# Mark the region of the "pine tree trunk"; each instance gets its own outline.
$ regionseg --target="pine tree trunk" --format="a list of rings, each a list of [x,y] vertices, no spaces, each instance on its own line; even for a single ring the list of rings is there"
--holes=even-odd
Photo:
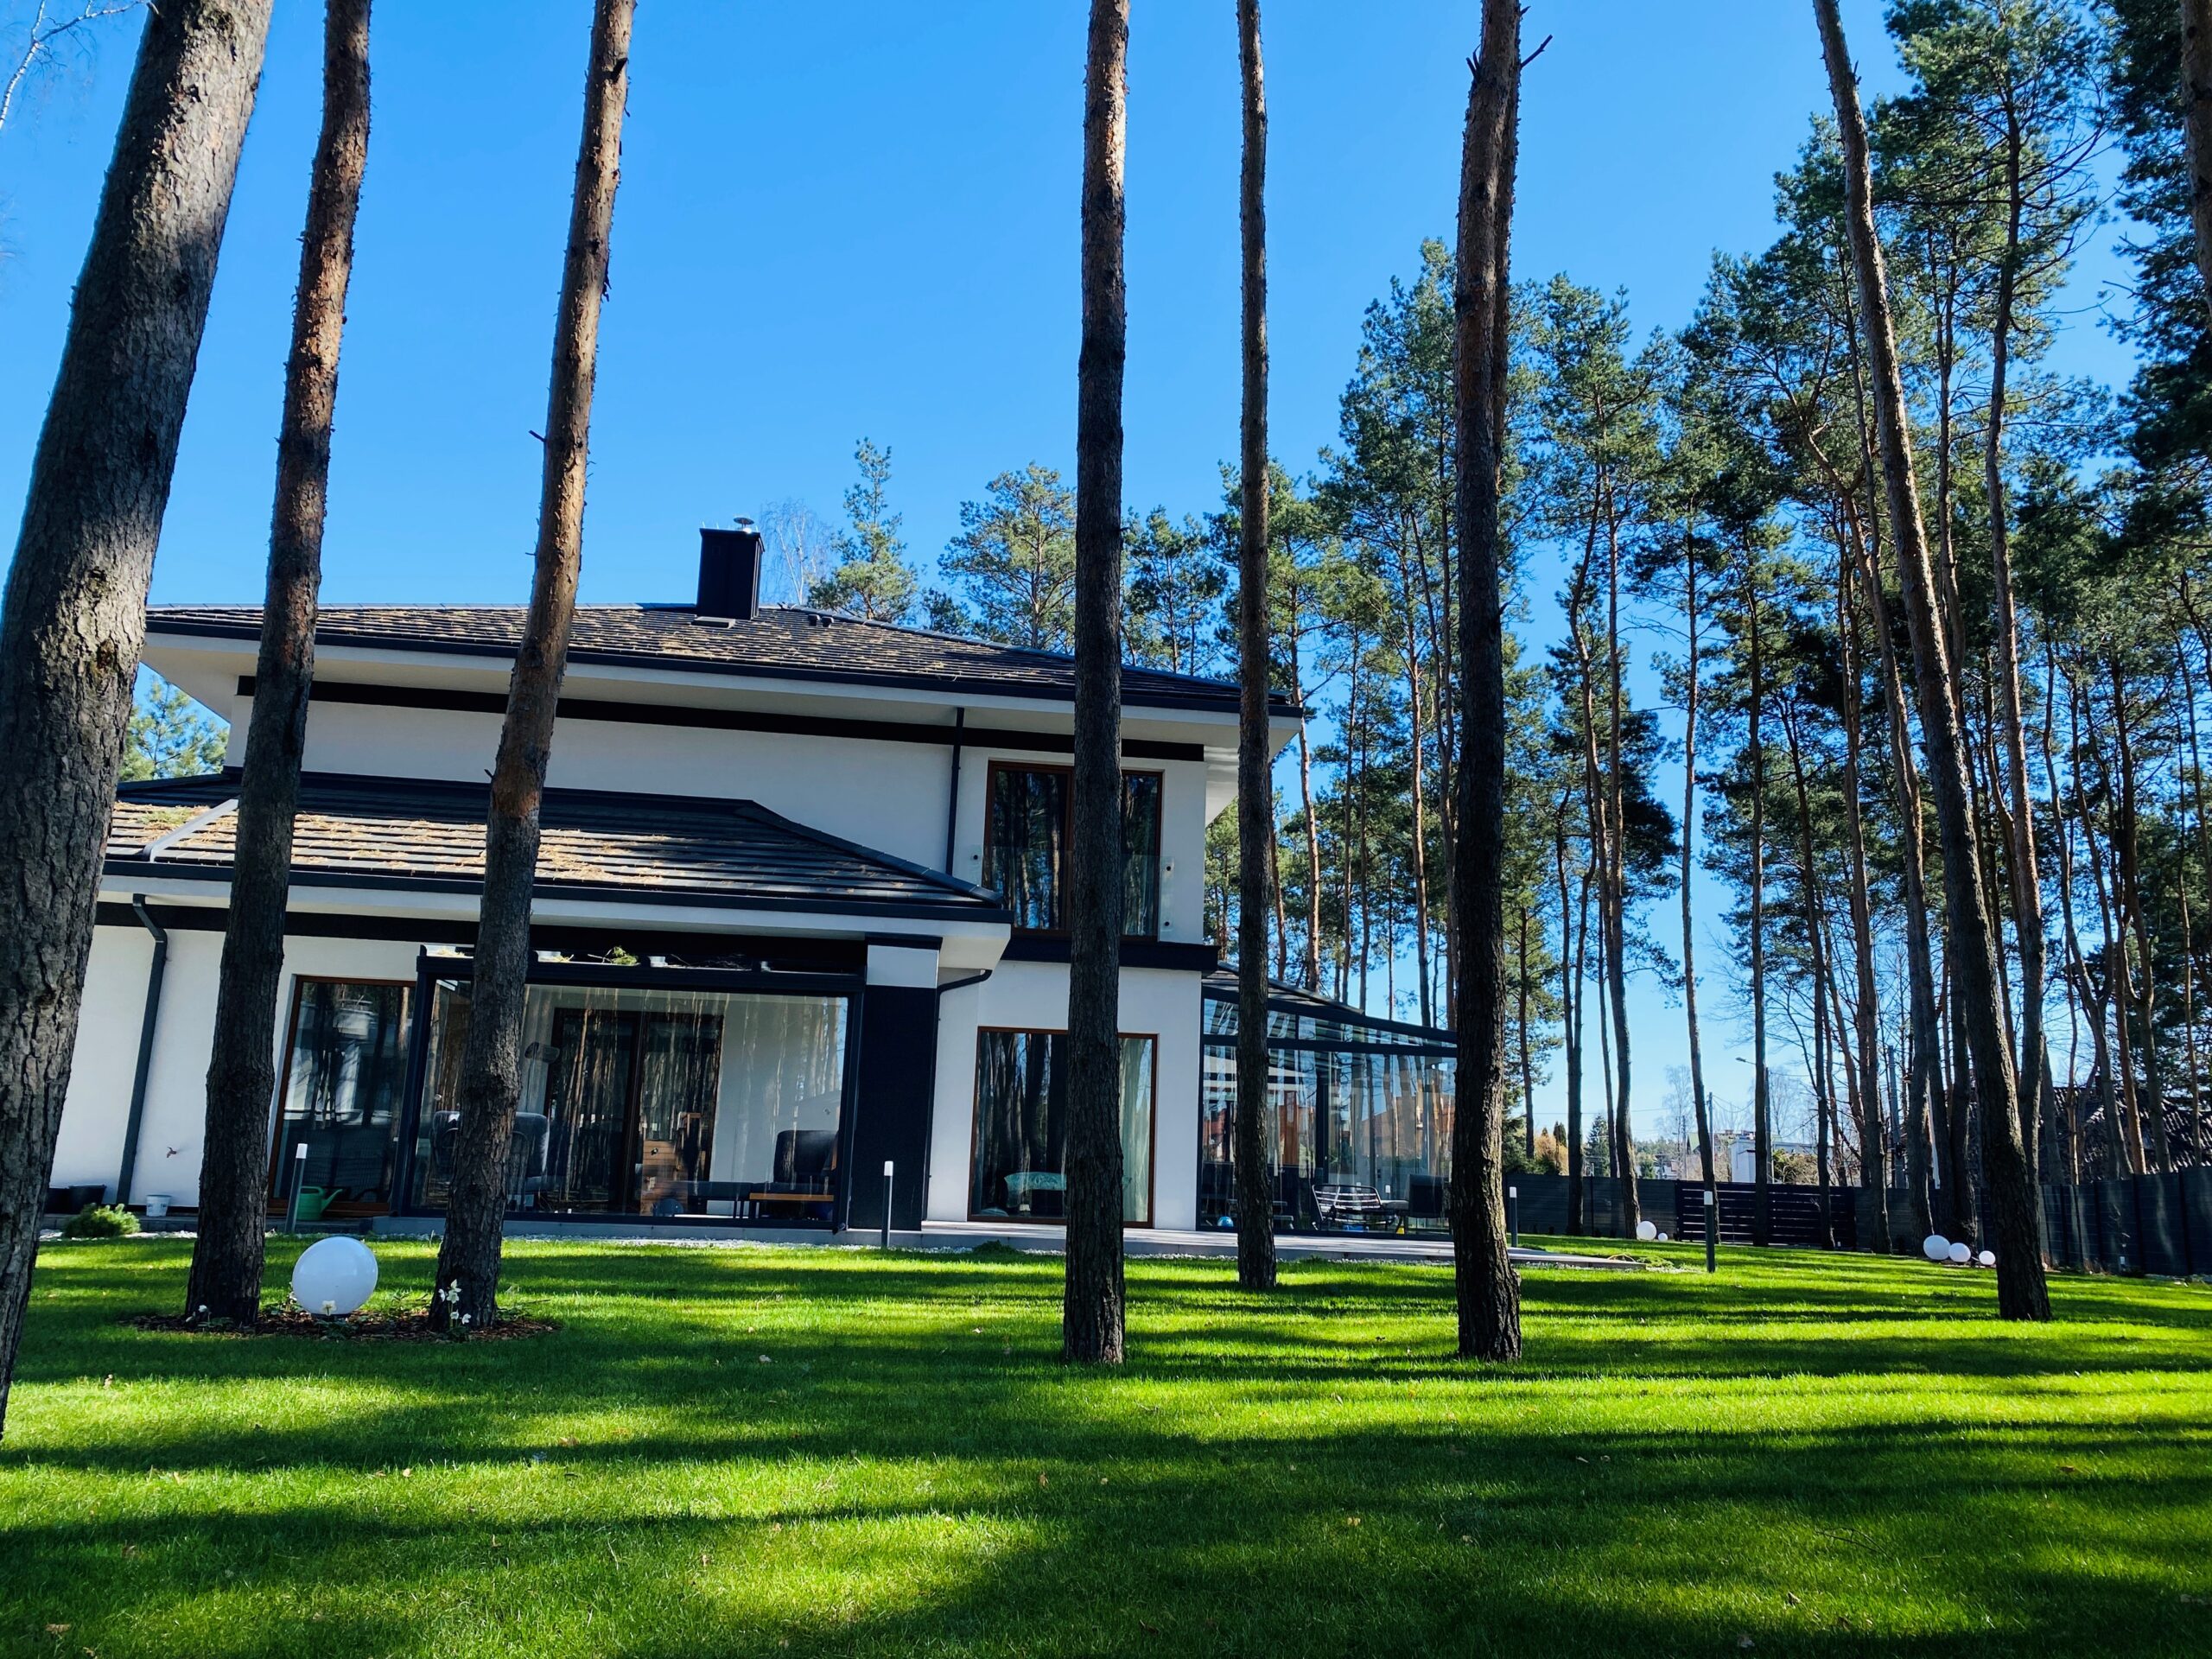
[[[1751,800],[1750,817],[1750,964],[1753,1010],[1754,1170],[1755,1198],[1752,1227],[1752,1243],[1762,1247],[1772,1243],[1771,1204],[1772,1148],[1770,1072],[1768,1059],[1768,1030],[1765,950],[1764,813],[1766,786],[1763,730],[1764,701],[1763,633],[1758,575],[1758,549],[1747,544],[1745,553],[1749,664],[1748,749],[1751,758]]]
[[[1622,755],[1624,699],[1619,624],[1620,547],[1609,521],[1607,541],[1607,645],[1609,682],[1609,721],[1606,783],[1610,831],[1611,867],[1607,910],[1609,940],[1607,954],[1616,1048],[1618,1058],[1613,1108],[1616,1171],[1622,1206],[1624,1237],[1636,1238],[1642,1221],[1630,1106],[1630,1035],[1625,1001],[1625,916],[1627,896],[1624,779]]]
[[[458,1095],[460,1117],[436,1285],[454,1300],[432,1300],[432,1324],[481,1329],[495,1322],[510,1147],[519,1092],[519,1052],[531,952],[530,922],[543,797],[580,575],[589,429],[601,302],[607,282],[612,218],[619,176],[635,0],[595,0],[580,144],[555,340],[532,594],[513,671],[492,783],[480,921]]]
[[[1927,902],[1922,798],[1903,674],[1897,655],[1896,632],[1882,584],[1881,532],[1878,465],[1856,332],[1848,339],[1860,461],[1870,497],[1866,508],[1860,570],[1876,639],[1897,800],[1898,855],[1905,898],[1908,1046],[1904,1130],[1907,1180],[1917,1226],[1923,1236],[1934,1230],[1936,1217],[1931,1118],[1938,1087],[1939,1019],[1936,1001],[1931,929]]]
[[[1270,1289],[1276,1281],[1271,1173],[1268,1158],[1269,1114],[1266,947],[1268,860],[1274,830],[1268,697],[1271,666],[1268,601],[1269,495],[1264,193],[1267,127],[1258,0],[1238,0],[1243,141],[1241,201],[1243,311],[1242,506],[1239,553],[1240,730],[1239,763],[1239,1011],[1235,1153],[1239,1282],[1247,1288]]]
[[[1980,1109],[1984,1173],[1990,1191],[2000,1314],[2009,1319],[2048,1320],[2050,1306],[2041,1255],[2036,1196],[2025,1166],[1982,885],[1974,845],[1968,790],[1943,622],[1936,607],[1911,457],[1911,438],[1874,219],[1865,123],[1834,0],[1813,0],[1844,149],[1847,216],[1861,322],[1872,375],[1876,422],[1916,664],[1923,735],[1942,842],[1951,944]]]
[[[1458,782],[1459,1004],[1451,1197],[1460,1356],[1487,1360],[1513,1360],[1522,1351],[1518,1275],[1508,1255],[1503,1186],[1506,739],[1503,565],[1499,494],[1508,363],[1507,288],[1521,63],[1519,0],[1483,0],[1480,50],[1470,90],[1463,145],[1455,294],[1456,504],[1459,563],[1462,758]]]
[[[1687,627],[1686,691],[1683,745],[1685,779],[1680,882],[1684,994],[1690,1077],[1703,1185],[1708,1195],[1707,1223],[1718,1224],[1717,1177],[1707,1100],[1705,1090],[1694,945],[1693,874],[1697,785],[1700,680],[1699,603],[1697,593],[1697,551],[1693,539],[1685,536],[1685,613]]]
[[[2208,308],[2212,308],[2212,0],[2179,0],[2184,110],[2184,134],[2195,259],[2201,282],[2205,285]]]
[[[1872,912],[1861,795],[1861,699],[1863,686],[1859,613],[1853,596],[1854,559],[1847,554],[1838,570],[1838,629],[1843,649],[1845,753],[1842,783],[1850,870],[1849,892],[1856,991],[1855,1020],[1858,1050],[1861,1182],[1868,1190],[1873,1210],[1873,1250],[1886,1254],[1891,1249],[1889,1201],[1890,1167],[1881,1103],[1878,1032],[1879,1020]]]
[[[1567,1184],[1566,1231],[1571,1236],[1580,1236],[1585,1229],[1581,1128],[1583,1065],[1581,998],[1582,957],[1577,941],[1577,909],[1571,893],[1567,859],[1567,835],[1566,816],[1570,793],[1561,793],[1554,844],[1555,871],[1560,902],[1561,930],[1560,966],[1566,1093],[1567,1145],[1563,1148]],[[1583,912],[1586,929],[1586,905]]]
[[[92,932],[100,868],[143,636],[145,601],[242,144],[258,84],[270,10],[270,0],[170,0],[149,13],[72,312],[60,369],[33,461],[0,622],[0,751],[10,771],[0,801],[0,1421],[3,1425],[69,1072]]]
[[[280,435],[270,559],[253,702],[236,819],[236,847],[208,1072],[198,1224],[186,1309],[250,1325],[258,1318],[269,1197],[269,1132],[274,1092],[277,1007],[296,808],[308,713],[332,431],[346,299],[369,133],[369,0],[327,0],[325,22],[323,118],[312,172]]]
[[[1092,0],[1089,33],[1081,224],[1082,322],[1077,410],[1072,878],[1071,891],[1066,1249],[1062,1353],[1066,1362],[1120,1364],[1124,1347],[1123,1163],[1120,1132],[1121,1062],[1117,1021],[1123,889],[1120,770],[1122,396],[1126,346],[1124,174],[1129,0]]]
[[[2005,148],[2006,232],[1999,260],[1991,340],[1991,380],[1984,438],[1984,479],[1991,545],[1999,724],[2010,791],[2007,824],[2015,929],[2019,960],[2019,1107],[2024,1156],[2033,1179],[2037,1128],[2052,1089],[2045,1045],[2044,1003],[2045,990],[2044,930],[2022,702],[2019,623],[2013,596],[2003,443],[2024,199],[2022,178],[2022,132],[2009,111]]]

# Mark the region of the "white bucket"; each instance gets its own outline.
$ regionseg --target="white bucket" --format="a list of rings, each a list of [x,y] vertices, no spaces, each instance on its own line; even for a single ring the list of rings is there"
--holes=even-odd
[[[148,1194],[144,1200],[143,1211],[147,1218],[162,1218],[168,1217],[171,1201],[170,1195],[162,1194]]]

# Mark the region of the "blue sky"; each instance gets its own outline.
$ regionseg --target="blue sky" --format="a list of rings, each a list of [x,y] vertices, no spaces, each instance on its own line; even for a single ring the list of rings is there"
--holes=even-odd
[[[992,474],[1033,459],[1071,470],[1083,7],[1078,2],[792,6],[648,0],[640,8],[594,433],[582,594],[592,601],[686,596],[698,526],[794,497],[835,518],[861,435],[892,448],[893,500],[925,565]],[[587,0],[447,6],[384,0],[374,22],[374,125],[342,374],[326,559],[327,600],[519,601],[526,594],[551,320],[578,127]],[[1527,28],[1555,38],[1528,76],[1516,270],[1628,290],[1640,329],[1686,321],[1715,247],[1751,251],[1770,238],[1770,186],[1827,99],[1809,6],[1784,0],[1534,0]],[[1332,438],[1363,308],[1452,219],[1471,3],[1274,0],[1268,5],[1274,448],[1296,470]],[[1132,41],[1127,492],[1130,505],[1205,510],[1237,438],[1236,69],[1230,0],[1136,0]],[[318,111],[320,6],[279,3],[153,585],[156,601],[253,599],[259,593],[298,227]],[[134,23],[51,76],[0,137],[0,520],[14,525],[130,64]],[[1666,1066],[1682,1061],[1680,1012],[1652,988],[1637,994],[1639,1122],[1660,1128]],[[2126,367],[2091,315],[2115,265],[2102,252],[2085,264],[2060,366],[2116,379]],[[1872,90],[1897,84],[1875,0],[1846,0],[1846,22]],[[1732,1010],[1708,970],[1715,1093],[1740,1096]],[[1533,589],[1541,633],[1551,583]]]

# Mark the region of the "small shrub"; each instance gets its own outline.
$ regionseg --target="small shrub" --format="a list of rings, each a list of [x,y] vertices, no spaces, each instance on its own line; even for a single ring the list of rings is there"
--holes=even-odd
[[[62,1230],[65,1236],[73,1239],[112,1238],[139,1233],[142,1225],[135,1214],[121,1205],[108,1206],[95,1204],[65,1222]]]

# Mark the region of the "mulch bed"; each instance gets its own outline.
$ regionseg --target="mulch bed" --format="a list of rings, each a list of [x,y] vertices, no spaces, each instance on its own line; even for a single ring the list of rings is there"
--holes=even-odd
[[[547,1335],[561,1329],[557,1321],[512,1313],[504,1313],[496,1325],[458,1333],[433,1330],[423,1309],[392,1312],[360,1312],[345,1319],[317,1318],[293,1306],[264,1310],[256,1326],[247,1330],[226,1320],[199,1320],[181,1315],[143,1313],[128,1318],[122,1322],[138,1330],[232,1337],[279,1336],[321,1340],[373,1340],[447,1343],[511,1339]]]

